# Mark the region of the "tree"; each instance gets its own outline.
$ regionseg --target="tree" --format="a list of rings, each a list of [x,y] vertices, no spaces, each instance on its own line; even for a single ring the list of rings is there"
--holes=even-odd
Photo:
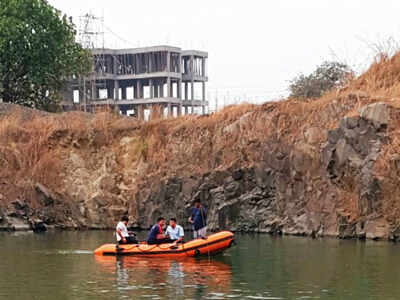
[[[325,92],[333,88],[341,86],[345,81],[347,79],[353,75],[353,71],[345,64],[337,62],[324,62],[312,73],[308,75],[301,74],[293,79],[290,83],[289,89],[290,91],[290,97],[301,99],[318,98]]]
[[[4,101],[41,109],[49,110],[59,100],[59,93],[70,76],[86,75],[90,68],[90,54],[75,41],[76,32],[72,19],[67,17],[43,0],[0,0],[0,97]]]

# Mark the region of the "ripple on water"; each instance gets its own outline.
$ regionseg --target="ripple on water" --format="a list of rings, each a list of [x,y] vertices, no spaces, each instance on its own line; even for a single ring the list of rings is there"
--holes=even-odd
[[[75,254],[82,255],[82,254],[86,255],[90,254],[91,256],[93,253],[93,251],[87,250],[53,250],[51,251],[35,251],[33,252],[45,255],[68,255]]]
[[[156,289],[154,287],[150,286],[141,286],[138,288],[143,289],[148,289],[146,290],[152,289]]]
[[[225,294],[224,293],[220,293],[212,292],[214,293],[209,293],[206,298],[207,299],[217,300],[221,299],[225,299],[224,295],[225,297]]]
[[[120,287],[117,289],[122,290],[128,291],[132,290],[136,290],[139,288],[136,286],[126,286],[124,287]]]
[[[246,296],[247,299],[261,299],[276,300],[284,299],[285,298],[277,297],[264,296],[258,295],[253,296],[249,295],[251,296]]]

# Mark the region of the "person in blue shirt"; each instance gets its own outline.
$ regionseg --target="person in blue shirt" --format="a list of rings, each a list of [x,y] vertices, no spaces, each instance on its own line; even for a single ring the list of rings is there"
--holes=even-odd
[[[204,238],[206,237],[207,225],[207,213],[205,208],[201,205],[201,201],[197,198],[194,202],[194,206],[192,209],[191,215],[189,218],[189,222],[192,223],[194,232],[194,238]]]
[[[163,217],[159,217],[156,224],[152,226],[148,234],[147,243],[148,244],[156,244],[169,243],[173,243],[174,241],[170,239],[163,234],[163,227],[165,224],[165,220]]]

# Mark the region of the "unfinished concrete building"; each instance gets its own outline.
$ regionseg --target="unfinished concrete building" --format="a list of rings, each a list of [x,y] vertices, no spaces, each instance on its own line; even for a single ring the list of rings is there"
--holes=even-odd
[[[144,112],[147,108],[151,112],[157,111],[170,116],[200,112],[204,114],[208,105],[206,98],[207,66],[208,52],[194,50],[184,51],[177,47],[164,46],[129,49],[92,49],[93,59],[93,71],[88,78],[71,80],[63,95],[63,105],[67,107],[72,105],[91,110],[95,107],[102,106],[111,106],[119,109],[122,114],[136,115],[139,119],[144,119]]]

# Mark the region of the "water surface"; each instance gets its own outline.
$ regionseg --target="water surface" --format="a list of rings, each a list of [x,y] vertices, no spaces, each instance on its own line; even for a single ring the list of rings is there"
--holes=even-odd
[[[166,259],[125,257],[118,259],[114,257],[94,257],[91,251],[99,245],[113,240],[113,232],[99,231],[89,232],[50,232],[38,235],[30,233],[0,233],[0,299],[140,299],[400,299],[400,245],[383,242],[364,242],[329,239],[314,240],[306,238],[284,237],[273,237],[266,235],[236,235],[237,245],[220,255],[210,258],[195,259],[189,258],[177,260]]]

